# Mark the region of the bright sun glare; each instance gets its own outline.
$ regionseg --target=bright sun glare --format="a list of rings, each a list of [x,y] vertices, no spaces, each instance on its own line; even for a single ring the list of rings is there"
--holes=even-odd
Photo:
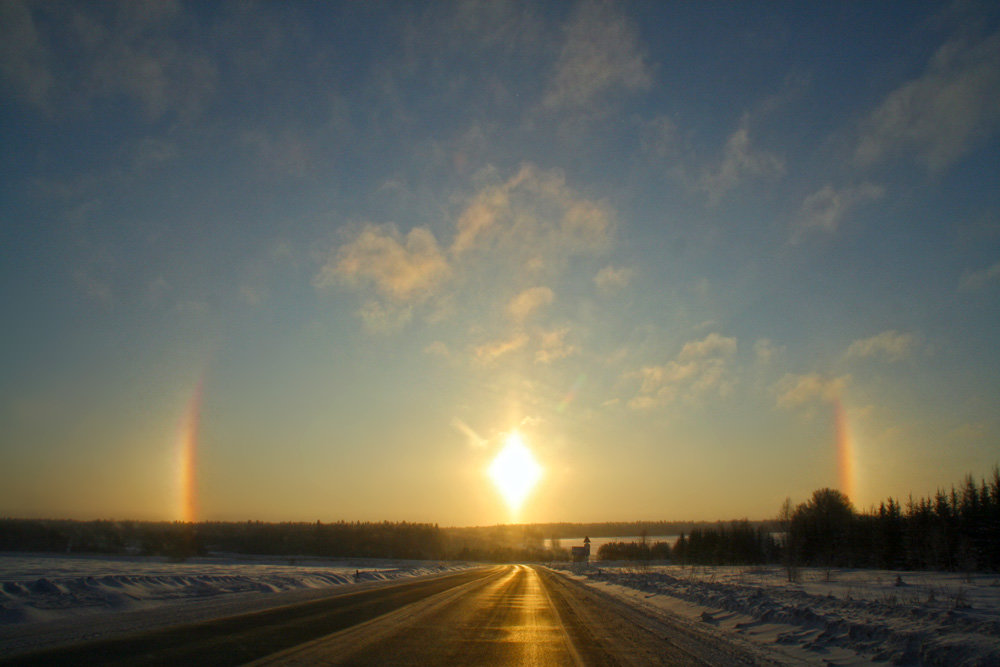
[[[517,431],[508,436],[504,447],[496,456],[489,468],[489,475],[509,506],[512,512],[517,512],[542,475],[542,468],[536,461],[532,453],[525,445]]]

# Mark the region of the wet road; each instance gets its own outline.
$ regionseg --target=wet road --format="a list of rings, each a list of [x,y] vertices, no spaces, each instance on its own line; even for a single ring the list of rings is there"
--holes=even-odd
[[[669,637],[658,624],[638,623],[580,585],[538,567],[508,566],[492,570],[483,577],[369,622],[258,661],[255,665],[499,665],[737,665],[749,663],[743,657],[688,637]]]

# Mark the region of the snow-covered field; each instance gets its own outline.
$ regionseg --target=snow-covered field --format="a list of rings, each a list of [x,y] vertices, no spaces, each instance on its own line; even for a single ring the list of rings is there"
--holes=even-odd
[[[685,623],[699,631],[716,633],[767,648],[789,663],[836,665],[888,664],[956,666],[965,665],[1000,666],[1000,574],[970,575],[947,573],[801,569],[799,583],[789,583],[781,567],[712,567],[650,566],[642,569],[634,564],[598,562],[585,568],[564,565],[566,573],[652,614],[667,616]]]
[[[331,587],[369,588],[394,579],[430,575],[468,568],[469,564],[417,561],[357,560],[337,561],[301,558],[255,558],[242,556],[193,558],[185,562],[171,562],[161,558],[0,554],[0,656],[14,652],[252,611],[315,598],[328,594]]]

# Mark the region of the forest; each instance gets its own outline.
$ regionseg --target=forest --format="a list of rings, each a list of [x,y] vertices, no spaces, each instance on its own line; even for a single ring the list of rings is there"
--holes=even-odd
[[[1000,467],[994,467],[990,478],[977,483],[971,475],[948,490],[941,489],[932,497],[902,501],[892,498],[859,513],[843,493],[828,488],[815,491],[810,499],[794,507],[787,499],[774,520],[716,522],[620,522],[614,523],[505,525],[444,529],[435,524],[399,522],[169,522],[48,520],[0,518],[0,551],[164,556],[179,560],[210,554],[231,554],[499,562],[547,562],[568,560],[569,554],[559,541],[568,537],[679,534],[676,542],[618,541],[602,545],[595,556],[600,560],[667,561],[680,564],[785,564],[791,578],[799,566],[976,571],[1000,571]]]

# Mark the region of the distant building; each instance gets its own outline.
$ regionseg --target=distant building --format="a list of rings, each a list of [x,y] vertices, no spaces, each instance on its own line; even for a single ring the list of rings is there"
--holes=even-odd
[[[590,541],[589,537],[584,537],[584,546],[575,546],[571,548],[572,563],[581,562],[585,563],[589,562],[590,548]]]

